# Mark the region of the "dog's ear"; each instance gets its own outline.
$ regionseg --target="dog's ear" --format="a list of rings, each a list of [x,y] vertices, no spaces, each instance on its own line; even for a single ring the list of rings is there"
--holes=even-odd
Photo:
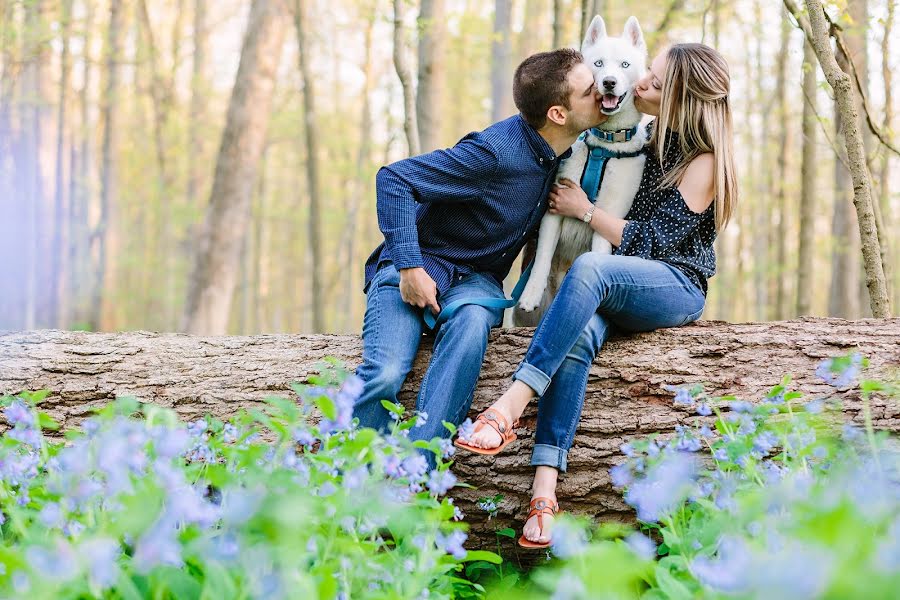
[[[607,33],[605,23],[601,16],[597,15],[593,19],[590,24],[586,33],[582,46],[582,50],[596,43],[599,39],[607,37]]]
[[[627,39],[636,47],[646,52],[646,44],[640,26],[636,17],[631,15],[626,22],[624,30],[626,39]]]

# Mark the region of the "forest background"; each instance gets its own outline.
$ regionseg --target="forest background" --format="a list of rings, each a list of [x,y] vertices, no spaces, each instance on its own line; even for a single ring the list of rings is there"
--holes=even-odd
[[[730,63],[741,200],[735,219],[717,240],[718,274],[712,280],[704,318],[740,321],[785,319],[805,315],[857,318],[871,316],[850,174],[833,93],[804,37],[779,0],[631,0],[215,0],[0,0],[0,329],[61,329],[188,331],[199,333],[359,332],[364,311],[363,262],[381,238],[375,213],[374,174],[380,166],[408,155],[452,145],[459,137],[513,114],[511,75],[521,59],[534,52],[567,45],[578,46],[592,14],[602,14],[612,35],[618,34],[629,14],[639,17],[652,55],[672,41],[702,41],[720,49]],[[869,118],[889,142],[896,125],[892,75],[900,61],[900,38],[895,31],[896,0],[843,0],[826,3],[866,92]],[[862,121],[887,286],[895,307],[900,306],[900,273],[894,266],[900,247],[900,159],[872,134]],[[519,273],[516,266],[506,284],[511,287]]]

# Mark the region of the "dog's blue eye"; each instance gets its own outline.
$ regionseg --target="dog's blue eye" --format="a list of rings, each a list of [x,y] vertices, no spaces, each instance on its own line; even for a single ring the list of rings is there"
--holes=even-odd
[[[630,65],[631,64],[626,61],[623,61],[621,65],[623,69],[624,68],[628,68]]]
[[[603,62],[602,60],[598,60],[593,64],[597,67],[603,67]]]

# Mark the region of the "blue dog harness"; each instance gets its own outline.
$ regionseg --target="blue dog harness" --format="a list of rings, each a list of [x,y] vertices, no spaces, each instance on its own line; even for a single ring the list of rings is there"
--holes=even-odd
[[[530,276],[534,263],[533,259],[522,273],[509,299],[489,298],[474,298],[462,299],[452,302],[443,308],[437,317],[428,308],[424,310],[423,318],[428,328],[433,330],[449,318],[463,306],[472,304],[489,308],[499,308],[504,309],[514,307],[518,302]],[[631,152],[616,152],[600,147],[589,147],[588,159],[581,177],[581,187],[590,200],[594,202],[604,175],[606,166],[610,158],[624,158],[640,156],[642,150]],[[600,139],[611,142],[631,140],[638,130],[638,125],[631,129],[605,132],[594,128],[589,132]],[[578,138],[584,140],[587,136],[586,131]]]

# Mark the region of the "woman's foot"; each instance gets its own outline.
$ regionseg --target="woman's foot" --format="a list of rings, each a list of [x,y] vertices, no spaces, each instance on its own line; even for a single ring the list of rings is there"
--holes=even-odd
[[[545,466],[538,466],[536,472],[533,488],[532,499],[542,498],[552,501],[552,507],[554,513],[559,510],[555,493],[558,475],[558,471],[554,468]],[[549,511],[541,511],[541,520],[536,514],[528,518],[523,528],[523,537],[530,542],[537,544],[548,544],[551,539],[551,534],[554,518]]]
[[[507,423],[512,424],[516,422],[523,412],[529,401],[534,398],[534,391],[527,385],[515,380],[512,385],[490,408],[494,410],[505,418]],[[485,449],[495,449],[503,443],[503,438],[493,427],[481,427],[464,441],[470,446]]]

